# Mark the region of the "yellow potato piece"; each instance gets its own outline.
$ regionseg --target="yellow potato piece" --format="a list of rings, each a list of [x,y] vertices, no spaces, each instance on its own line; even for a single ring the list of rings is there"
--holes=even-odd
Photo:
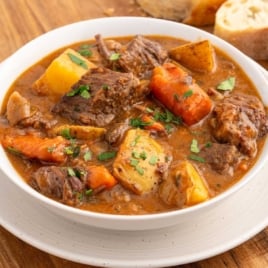
[[[51,95],[61,96],[70,90],[71,86],[75,84],[84,74],[92,68],[96,67],[95,65],[79,54],[79,53],[72,49],[68,48],[60,55],[55,59],[50,64],[43,75],[34,83],[33,88],[39,93]]]
[[[192,42],[170,49],[169,52],[170,57],[184,66],[189,69],[201,72],[212,72],[215,70],[216,66],[215,54],[214,49],[212,45],[209,40],[203,40],[205,41],[196,42]]]
[[[158,184],[161,177],[161,175],[157,170],[158,164],[166,162],[166,155],[162,146],[149,136],[149,134],[147,131],[139,129],[130,129],[127,133],[125,138],[120,147],[115,160],[113,164],[113,175],[127,188],[135,193],[140,195],[146,193],[153,191]]]
[[[177,173],[176,175],[180,177],[180,182],[184,185],[186,193],[186,201],[185,205],[188,206],[194,205],[207,200],[208,198],[209,200],[209,193],[205,182],[193,165],[189,162],[184,160],[178,168]]]
[[[71,125],[66,125],[68,124],[64,125],[63,125],[56,127],[52,130],[52,134],[56,135],[60,135],[64,136],[64,134],[69,133],[71,137],[79,139],[92,140],[98,139],[103,137],[105,135],[106,131],[106,129],[104,128],[95,127],[91,126]]]

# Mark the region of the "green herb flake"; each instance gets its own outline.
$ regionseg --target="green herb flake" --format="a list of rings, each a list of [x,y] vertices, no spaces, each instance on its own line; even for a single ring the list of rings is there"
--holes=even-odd
[[[87,44],[83,44],[79,47],[78,52],[79,54],[83,56],[88,57],[92,56],[93,53],[92,52],[90,48],[91,48],[91,45]]]
[[[235,77],[229,77],[229,78],[221,82],[217,87],[218,90],[229,91],[233,90],[235,86]]]
[[[83,157],[85,161],[90,161],[92,158],[92,152],[88,150],[89,151],[86,151]]]
[[[202,163],[205,163],[205,159],[204,158],[197,155],[191,154],[190,156],[189,154],[189,159]]]
[[[69,57],[71,61],[85,69],[89,69],[88,68],[86,61],[85,61],[73,54],[69,53],[66,54],[69,56]]]
[[[153,113],[154,111],[154,110],[148,107],[145,108],[147,109],[145,109],[147,113]]]
[[[166,108],[165,112],[157,112],[157,110],[154,114],[154,120],[157,121],[163,122],[166,123],[172,123],[178,125],[180,125],[182,122],[181,118],[176,116],[168,110]]]
[[[158,157],[154,155],[152,155],[149,160],[149,164],[151,165],[155,165],[157,163],[158,159]]]
[[[135,137],[134,141],[132,141],[130,145],[133,147],[134,145],[135,147],[138,142],[141,136],[139,135]]]
[[[134,158],[131,158],[130,161],[130,165],[134,167],[135,167],[139,164],[139,160]]]
[[[145,122],[141,120],[143,119],[139,118],[131,118],[130,120],[130,124],[132,127],[143,128],[145,126],[151,125],[153,123],[151,122]]]
[[[142,167],[138,166],[135,167],[135,168],[137,172],[141,175],[144,175],[144,169]]]
[[[185,92],[184,91],[183,97],[186,98],[187,98],[193,95],[193,90],[191,89],[189,90]]]
[[[212,142],[208,141],[205,145],[206,148],[208,148],[212,146]]]
[[[98,160],[103,161],[109,160],[115,157],[116,155],[116,151],[106,151],[108,152],[103,152],[98,155]]]
[[[172,132],[173,126],[170,124],[165,124],[165,126],[164,126],[167,133],[170,134]]]
[[[119,53],[112,53],[109,58],[110,61],[114,61],[119,60],[119,59],[121,56],[121,54]]]
[[[194,153],[199,153],[200,151],[198,144],[198,141],[195,139],[193,139],[190,146],[190,151]]]
[[[134,152],[133,150],[132,155],[134,158],[139,158],[139,153],[135,151]]]
[[[61,130],[60,135],[69,140],[72,139],[73,139],[73,138],[70,133],[70,128],[65,128]]]
[[[75,177],[76,175],[76,174],[73,168],[69,167],[67,169],[68,176]]]
[[[93,189],[87,189],[85,192],[86,195],[88,196],[92,195],[93,191]]]
[[[78,95],[79,95],[83,98],[88,99],[92,96],[91,95],[89,91],[90,91],[90,86],[88,85],[79,85],[78,87],[72,90],[66,94],[68,97],[72,97]]]
[[[147,156],[146,152],[144,151],[140,153],[139,158],[143,160],[146,160]]]

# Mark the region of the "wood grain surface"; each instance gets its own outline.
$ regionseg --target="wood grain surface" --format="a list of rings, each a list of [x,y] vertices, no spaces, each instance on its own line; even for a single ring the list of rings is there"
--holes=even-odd
[[[127,0],[0,0],[0,62],[9,56],[15,51],[30,40],[50,30],[63,25],[82,20],[93,18],[111,16],[147,16],[136,4],[135,1]],[[0,227],[0,268],[68,268],[78,268],[93,267],[65,260],[41,251],[22,241],[7,231],[2,227]],[[190,264],[183,265],[176,267],[191,268],[201,268],[205,267],[220,268],[235,268],[240,267],[251,268],[263,268],[268,267],[268,227],[253,238],[239,246],[227,252],[205,260]],[[267,62],[263,61],[261,65],[268,67]]]

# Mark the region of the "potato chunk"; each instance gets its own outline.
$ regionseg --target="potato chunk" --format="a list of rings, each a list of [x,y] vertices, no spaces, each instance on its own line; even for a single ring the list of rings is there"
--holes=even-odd
[[[95,68],[95,65],[79,54],[79,53],[72,49],[68,48],[60,55],[55,59],[50,64],[43,75],[34,83],[33,87],[38,93],[52,95],[61,96],[65,93],[70,90],[71,86],[77,82],[81,77],[83,75],[91,68]]]
[[[186,201],[185,205],[189,206],[192,205],[202,202],[208,199],[209,199],[209,193],[206,185],[205,182],[201,176],[195,168],[190,162],[186,161],[183,161],[178,168],[176,173],[176,177],[180,180],[180,183],[184,185],[186,193]]]
[[[55,135],[67,136],[70,135],[70,137],[79,139],[92,140],[98,139],[103,137],[105,135],[106,131],[106,129],[104,128],[95,127],[91,126],[71,125],[65,124],[67,125],[63,125],[56,127],[52,130],[52,134]]]
[[[135,193],[140,195],[146,193],[153,191],[158,184],[162,176],[160,171],[160,167],[167,167],[169,163],[168,162],[167,157],[162,146],[149,136],[149,132],[139,129],[129,129],[125,138],[120,147],[113,165],[113,174],[124,186]]]
[[[212,44],[208,40],[204,40],[204,41],[197,42],[193,42],[182,45],[169,50],[169,54],[171,58],[177,61],[183,65],[191,70],[193,70],[201,72],[213,72],[216,67],[215,54]]]

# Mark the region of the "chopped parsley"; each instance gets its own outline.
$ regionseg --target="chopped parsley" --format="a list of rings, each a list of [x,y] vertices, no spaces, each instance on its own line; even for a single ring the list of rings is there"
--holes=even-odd
[[[145,126],[151,125],[153,122],[145,122],[140,118],[131,118],[130,120],[130,124],[132,127],[143,128]]]
[[[158,157],[154,155],[152,155],[149,160],[149,164],[151,165],[155,165],[157,163],[158,159]]]
[[[187,98],[193,95],[193,90],[191,89],[189,90],[185,92],[184,91],[183,97],[186,98]]]
[[[205,163],[205,159],[204,158],[194,154],[190,154],[188,158],[195,161],[202,163]]]
[[[109,58],[110,61],[114,61],[118,60],[121,56],[121,54],[119,53],[112,53]]]
[[[235,86],[235,77],[229,77],[229,78],[221,82],[217,87],[218,90],[229,91],[233,90]]]
[[[69,140],[73,139],[73,138],[70,133],[70,128],[65,128],[61,130],[60,135]]]
[[[83,56],[88,57],[92,56],[93,53],[92,52],[90,48],[91,48],[91,45],[87,44],[84,44],[80,46],[78,50],[78,53]]]
[[[132,146],[136,146],[136,143],[137,145],[139,138],[140,140],[140,135],[136,136],[133,142],[132,141],[130,145]]]
[[[83,157],[85,161],[90,161],[92,158],[92,153],[89,149],[88,151],[86,151]]]
[[[72,90],[66,94],[68,97],[72,97],[78,95],[82,97],[83,98],[88,99],[92,96],[91,95],[89,91],[90,91],[90,86],[88,85],[79,85],[78,87]]]
[[[138,166],[135,167],[135,168],[137,172],[141,175],[145,174],[144,173],[144,169],[142,167]]]
[[[106,151],[108,152],[103,152],[98,155],[98,160],[103,161],[109,160],[115,157],[116,155],[116,151]]]
[[[163,112],[158,112],[157,110],[154,114],[154,118],[156,121],[160,121],[166,123],[172,123],[177,125],[181,124],[182,121],[181,118],[176,116],[168,110],[167,109]]]
[[[199,153],[200,151],[198,144],[198,141],[195,139],[193,139],[190,146],[190,151],[194,153]]]
[[[69,167],[67,167],[67,170],[68,176],[75,177],[76,175],[76,173],[73,168]]]
[[[66,54],[69,56],[69,57],[71,61],[85,69],[88,69],[88,65],[87,65],[86,61],[85,61],[82,59],[73,54],[69,53]]]

